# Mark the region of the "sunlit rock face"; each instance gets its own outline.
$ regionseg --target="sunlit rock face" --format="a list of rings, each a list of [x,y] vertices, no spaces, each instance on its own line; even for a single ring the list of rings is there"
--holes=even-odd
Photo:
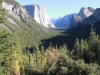
[[[8,12],[9,13],[16,18],[20,20],[25,23],[28,23],[28,20],[26,20],[30,18],[30,17],[28,13],[24,7],[19,4],[11,4],[4,2],[2,2],[2,7],[6,9]]]
[[[33,18],[39,23],[45,27],[50,28],[55,28],[54,24],[51,22],[51,20],[47,14],[44,7],[40,6],[36,4],[31,4],[33,5],[25,5],[24,7],[27,11],[29,15]]]

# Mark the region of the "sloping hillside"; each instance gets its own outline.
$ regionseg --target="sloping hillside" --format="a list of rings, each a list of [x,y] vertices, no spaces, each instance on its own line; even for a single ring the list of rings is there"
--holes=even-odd
[[[29,16],[25,10],[26,13],[21,13],[25,16],[21,15],[23,16],[20,15],[22,14],[18,12],[23,12],[25,11],[23,11],[24,9],[25,8],[21,9],[19,8],[22,8],[22,6],[20,4],[13,0],[9,0],[8,2],[8,0],[4,0],[6,4],[10,5],[8,6],[14,5],[13,8],[15,10],[12,10],[5,8],[5,19],[6,19],[2,27],[7,28],[11,31],[9,32],[11,32],[20,39],[20,41],[23,47],[26,46],[30,46],[36,44],[36,43],[41,44],[41,40],[44,39],[51,38],[49,37],[55,36],[59,34],[59,32],[54,30],[50,30],[42,26]],[[21,10],[19,11],[18,10],[18,9]],[[17,17],[14,16],[17,15]]]

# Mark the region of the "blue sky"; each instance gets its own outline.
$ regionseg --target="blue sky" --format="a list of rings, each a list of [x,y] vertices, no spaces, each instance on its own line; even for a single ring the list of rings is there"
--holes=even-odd
[[[46,8],[46,11],[49,17],[54,18],[62,17],[63,16],[73,13],[78,13],[81,7],[87,7],[100,8],[100,0],[15,0],[18,2],[23,5],[36,4],[40,4],[38,5],[42,6]]]

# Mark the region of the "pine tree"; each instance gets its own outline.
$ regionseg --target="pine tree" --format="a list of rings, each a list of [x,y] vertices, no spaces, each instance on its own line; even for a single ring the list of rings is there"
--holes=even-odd
[[[58,47],[56,43],[56,48],[55,46],[56,50],[58,50]]]
[[[78,37],[75,41],[75,44],[73,48],[74,52],[74,53],[76,56],[76,58],[79,58],[80,51],[79,47],[80,49],[79,41]]]
[[[41,59],[40,61],[41,57],[40,59],[41,55],[38,44],[35,45],[35,49],[36,61],[36,68],[39,69],[41,68]]]
[[[97,37],[94,27],[93,29],[93,25],[92,24],[91,32],[90,32],[88,40],[89,48],[93,51],[95,47],[94,47],[96,43],[98,40],[98,35]]]
[[[94,62],[97,50],[96,48],[97,46],[98,38],[98,34],[97,36],[94,28],[93,29],[93,25],[92,23],[91,33],[90,31],[89,36],[87,42],[88,45],[86,45],[86,40],[85,43],[85,47],[87,47],[87,50],[85,49],[84,57],[86,62],[89,63]]]
[[[63,46],[62,53],[67,54],[68,50],[67,49],[67,45],[65,43]]]
[[[43,67],[43,62],[44,50],[44,46],[41,46],[41,70]]]
[[[0,0],[0,23],[4,23],[5,19],[5,9],[2,8],[2,0]]]
[[[99,64],[100,64],[100,41],[98,41],[96,45],[97,46],[96,51],[96,58]]]
[[[11,72],[11,65],[10,61],[12,60],[12,51],[11,53],[13,44],[10,39],[11,38],[11,34],[10,34],[5,31],[4,31],[0,33],[0,68],[3,68],[1,69],[0,70],[1,75],[4,75],[2,73],[9,75]]]
[[[83,55],[85,47],[84,45],[84,41],[85,40],[81,39],[80,44],[80,51],[79,55],[81,59],[83,59]]]
[[[89,47],[87,40],[84,41],[84,47],[86,51],[87,49],[88,51]]]
[[[15,38],[14,36],[14,40],[16,40],[15,43],[13,50],[12,54],[13,52],[13,58],[12,63],[13,61],[12,68],[12,69],[15,75],[18,75],[16,74],[21,75],[25,75],[25,71],[26,67],[27,66],[29,62],[28,61],[28,57],[27,56],[23,54],[21,46],[19,41],[16,36]],[[31,59],[30,58],[30,60],[31,60]]]

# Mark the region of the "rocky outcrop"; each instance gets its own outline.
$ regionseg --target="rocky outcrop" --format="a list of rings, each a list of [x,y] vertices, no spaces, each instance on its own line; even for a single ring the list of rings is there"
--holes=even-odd
[[[83,25],[89,25],[97,22],[100,21],[100,8],[97,8],[93,14],[85,19],[80,23]]]
[[[76,14],[73,14],[71,19],[70,22],[70,27],[69,25],[70,28],[77,27],[77,26],[82,20],[82,18]]]
[[[78,15],[83,18],[84,18],[88,17],[94,13],[95,9],[94,9],[90,7],[87,8],[83,7],[82,6],[81,10],[80,10]]]
[[[0,23],[0,26],[4,27],[5,29],[12,33],[12,30],[7,27],[7,26],[2,23]]]
[[[7,16],[7,20],[8,22],[17,26],[20,27],[14,20],[8,17]]]
[[[31,4],[33,5],[25,5],[24,7],[27,11],[29,15],[33,18],[39,23],[45,27],[50,28],[55,28],[54,24],[52,23],[49,17],[46,13],[45,8],[36,4]]]
[[[8,12],[9,13],[16,18],[27,24],[29,19],[30,19],[30,17],[27,12],[24,8],[24,7],[17,3],[15,4],[11,4],[4,2],[2,2],[2,7],[6,9]]]
[[[72,18],[71,18],[69,27],[71,27],[69,28],[77,27],[79,23],[80,23],[84,20],[92,15],[95,11],[96,10],[90,7],[87,8],[83,7],[82,7],[78,14],[73,14]]]

